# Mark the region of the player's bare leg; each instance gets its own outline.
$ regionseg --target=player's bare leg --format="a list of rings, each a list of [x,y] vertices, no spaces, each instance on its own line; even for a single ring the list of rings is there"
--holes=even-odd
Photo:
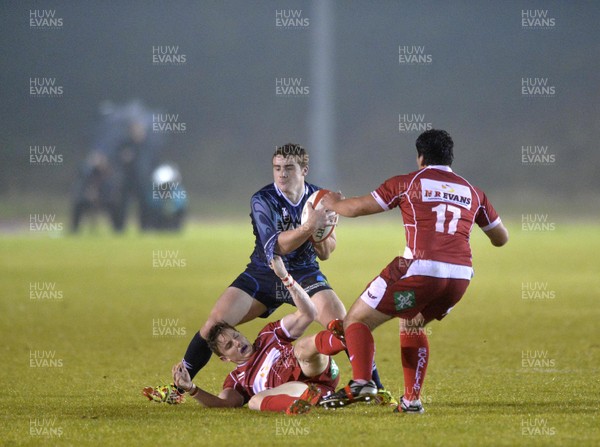
[[[258,317],[267,310],[266,306],[253,298],[242,290],[234,287],[228,287],[215,303],[207,320],[200,330],[201,337],[206,337],[211,327],[215,325],[217,322],[224,321],[233,326],[252,320]]]
[[[316,335],[303,337],[294,344],[294,354],[304,374],[308,377],[314,377],[323,373],[329,365],[329,356],[323,354],[318,351],[315,342]]]
[[[407,413],[423,413],[424,411],[420,399],[420,395],[425,377],[429,356],[429,345],[426,333],[424,329],[427,323],[421,312],[412,319],[400,319],[400,333],[401,355],[404,377],[404,392],[397,410]]]
[[[345,331],[352,323],[362,323],[368,326],[371,332],[380,325],[393,318],[369,306],[361,299],[357,299],[351,307],[344,321],[344,325]]]
[[[260,411],[261,403],[266,396],[271,396],[283,394],[293,397],[299,397],[307,388],[307,383],[295,381],[293,382],[289,382],[267,390],[262,391],[253,396],[248,402],[248,409]]]
[[[252,410],[263,411],[284,411],[289,414],[298,414],[308,412],[312,406],[316,404],[320,398],[321,394],[320,390],[313,385],[308,385],[303,382],[296,381],[286,383],[274,388],[258,393],[251,398],[248,403],[248,407]]]
[[[327,328],[328,323],[332,320],[338,319],[343,320],[346,315],[346,311],[344,305],[334,291],[329,289],[315,293],[311,298],[317,309],[317,315],[316,320],[325,328]]]

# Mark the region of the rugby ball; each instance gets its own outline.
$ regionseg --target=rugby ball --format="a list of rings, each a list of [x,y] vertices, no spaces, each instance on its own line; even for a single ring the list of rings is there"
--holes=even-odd
[[[308,210],[307,212],[308,203],[311,203],[314,209],[317,210],[324,208],[321,201],[324,196],[330,192],[328,189],[322,189],[314,192],[307,200],[303,208],[301,219],[301,224],[305,223],[308,217]],[[339,214],[335,213],[335,218],[333,223],[317,229],[310,237],[310,241],[317,243],[322,242],[328,238],[333,232],[338,221]]]

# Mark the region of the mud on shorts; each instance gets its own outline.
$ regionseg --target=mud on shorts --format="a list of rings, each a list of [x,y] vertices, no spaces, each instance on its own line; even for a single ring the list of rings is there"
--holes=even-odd
[[[386,266],[376,278],[371,281],[360,297],[369,306],[387,315],[410,319],[421,313],[427,322],[436,319],[441,321],[460,300],[464,294],[470,281],[465,279],[440,278],[429,276],[418,275],[405,277],[412,260],[397,256],[391,263]]]
[[[272,270],[265,271],[248,268],[236,278],[230,286],[242,290],[267,307],[267,311],[259,317],[266,318],[284,303],[294,305],[291,295],[282,282]],[[312,268],[304,269],[289,271],[294,280],[300,284],[310,297],[323,290],[332,290],[324,274],[318,269]]]

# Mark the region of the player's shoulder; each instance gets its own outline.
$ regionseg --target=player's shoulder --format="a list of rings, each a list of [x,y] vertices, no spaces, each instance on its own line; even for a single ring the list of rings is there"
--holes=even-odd
[[[258,344],[262,345],[261,340],[275,340],[284,341],[290,339],[292,339],[289,335],[287,331],[282,324],[282,319],[268,323],[262,328],[257,337]]]
[[[253,196],[269,194],[276,193],[276,189],[274,183],[271,183],[264,186],[254,193]]]
[[[273,333],[279,326],[280,319],[276,321],[267,323],[258,333],[257,338],[267,335],[269,335]]]
[[[433,179],[443,182],[448,183],[452,183],[460,185],[464,188],[465,187],[471,190],[473,192],[470,194],[474,195],[476,204],[481,204],[486,198],[484,191],[480,188],[476,186],[469,180],[456,172],[452,170],[447,170],[431,169],[431,174],[435,176],[437,172],[437,176]]]
[[[314,192],[324,188],[322,187],[311,183],[305,182],[305,193],[309,196],[314,193]]]
[[[408,174],[401,174],[393,176],[388,178],[377,188],[386,191],[395,191],[397,194],[398,190],[406,190],[414,178],[413,172]]]
[[[425,178],[438,181],[455,183],[467,186],[472,187],[472,184],[466,179],[454,171],[448,166],[443,166],[428,166],[413,173],[415,178]]]
[[[259,200],[266,200],[270,201],[277,200],[278,196],[278,192],[274,184],[273,183],[266,185],[254,193],[251,198],[252,201]]]
[[[471,181],[454,171],[450,171],[453,177],[457,182],[461,183],[466,186],[467,186],[477,193],[479,195],[483,196],[484,194],[483,190],[472,183]]]

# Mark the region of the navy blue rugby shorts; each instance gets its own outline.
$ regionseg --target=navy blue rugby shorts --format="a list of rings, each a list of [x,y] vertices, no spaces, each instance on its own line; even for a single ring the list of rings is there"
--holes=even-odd
[[[257,270],[248,268],[236,278],[230,286],[242,290],[267,307],[267,311],[259,317],[266,318],[284,303],[294,305],[291,295],[282,282],[272,270],[267,271]],[[310,297],[323,290],[332,290],[325,276],[320,270],[313,268],[307,268],[289,272],[293,277],[304,289]]]

